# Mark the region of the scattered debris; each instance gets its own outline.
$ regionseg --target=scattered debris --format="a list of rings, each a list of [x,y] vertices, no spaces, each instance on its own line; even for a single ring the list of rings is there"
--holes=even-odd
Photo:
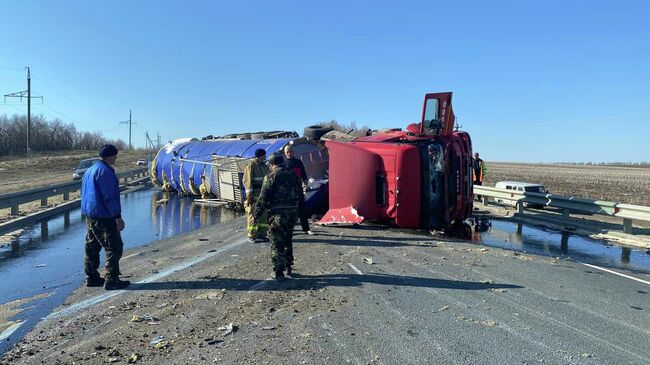
[[[220,290],[221,291],[211,291],[201,294],[195,296],[194,299],[206,300],[221,299],[224,297],[225,292]]]
[[[167,347],[170,343],[167,341],[162,341],[155,344],[154,348],[157,349],[162,349]]]
[[[212,338],[207,338],[203,340],[209,345],[215,345],[224,342],[223,340]]]
[[[107,353],[107,356],[112,357],[117,357],[121,356],[121,354],[117,348],[113,348],[110,352]]]
[[[150,324],[158,324],[159,320],[158,318],[152,316],[151,314],[145,313],[145,314],[141,316],[137,315],[133,315],[131,322],[140,322],[147,321],[149,325]]]
[[[132,364],[137,362],[137,361],[140,355],[133,353],[129,356],[128,361],[128,363]]]
[[[446,305],[438,309],[438,312],[444,311],[450,308],[448,305]]]
[[[480,324],[487,327],[493,327],[499,324],[495,321],[481,321]]]
[[[487,248],[482,248],[478,251],[485,252],[489,251],[489,249]]]
[[[231,323],[225,326],[222,326],[218,328],[216,329],[220,331],[225,331],[223,335],[224,337],[229,335],[237,331],[238,327],[232,322]]]
[[[36,268],[43,268],[47,266],[46,264],[38,264],[33,266]]]
[[[151,346],[152,345],[155,345],[162,342],[164,339],[164,338],[161,334],[150,341]]]
[[[110,363],[114,363],[119,362],[119,358],[113,357],[109,358],[107,361]]]
[[[490,291],[498,293],[503,293],[508,291],[505,289],[496,288],[492,288],[491,290],[490,288]]]
[[[367,263],[365,264],[372,265],[374,263],[373,258],[369,257],[365,257],[364,259],[363,257],[363,263]]]
[[[274,326],[266,326],[261,328],[263,329],[261,330],[274,330],[277,328]]]
[[[588,353],[585,353],[581,354],[581,357],[584,358],[589,358],[593,357],[593,355]]]

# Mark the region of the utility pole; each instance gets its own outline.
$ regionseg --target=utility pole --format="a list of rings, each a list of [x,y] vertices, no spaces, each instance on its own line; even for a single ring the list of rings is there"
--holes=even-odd
[[[6,98],[18,98],[22,101],[23,98],[27,97],[27,127],[26,146],[26,150],[28,157],[31,157],[30,138],[31,140],[31,98],[40,98],[42,102],[43,100],[42,96],[31,97],[31,82],[30,67],[26,67],[27,73],[27,90],[25,91],[17,92],[4,95],[4,99],[6,103]]]
[[[129,148],[131,151],[132,147],[131,137],[132,135],[132,124],[137,124],[132,122],[132,117],[131,108],[129,111],[129,120],[127,121],[120,122],[120,124],[128,124],[129,126]]]
[[[158,151],[161,147],[161,138],[159,133],[157,133],[157,139],[156,148]]]

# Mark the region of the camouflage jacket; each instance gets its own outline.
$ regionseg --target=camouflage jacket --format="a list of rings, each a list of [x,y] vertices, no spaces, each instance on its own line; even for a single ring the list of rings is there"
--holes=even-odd
[[[260,195],[255,205],[254,216],[258,217],[262,215],[265,210],[269,210],[272,215],[274,211],[285,210],[295,210],[296,213],[302,213],[305,209],[304,197],[300,179],[291,171],[285,168],[275,169],[265,177],[262,186]]]

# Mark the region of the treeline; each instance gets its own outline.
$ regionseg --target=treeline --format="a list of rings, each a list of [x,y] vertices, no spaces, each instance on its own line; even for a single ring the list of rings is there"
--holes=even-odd
[[[123,140],[110,140],[104,137],[98,132],[79,132],[72,123],[66,123],[58,119],[48,120],[42,115],[36,115],[31,117],[31,129],[30,150],[35,151],[70,150],[94,150],[100,148],[103,144],[110,143],[115,145],[120,150],[124,150],[127,146]],[[26,152],[27,116],[15,114],[11,116],[0,115],[0,155]]]
[[[321,122],[317,125],[332,127],[334,130],[352,135],[358,137],[366,136],[370,130],[370,128],[366,126],[357,127],[356,122],[352,122],[348,124],[341,123],[335,120],[329,120],[331,121]]]

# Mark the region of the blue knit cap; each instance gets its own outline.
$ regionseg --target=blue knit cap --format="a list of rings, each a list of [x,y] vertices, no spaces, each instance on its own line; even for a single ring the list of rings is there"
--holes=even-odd
[[[106,144],[100,148],[98,156],[103,158],[108,157],[114,156],[118,154],[118,150],[115,146],[110,144]]]

